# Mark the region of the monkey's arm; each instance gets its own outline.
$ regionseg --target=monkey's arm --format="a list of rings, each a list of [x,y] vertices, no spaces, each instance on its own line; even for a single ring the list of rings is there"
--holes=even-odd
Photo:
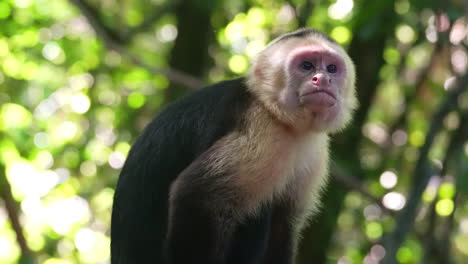
[[[255,213],[249,213],[247,197],[233,181],[239,176],[239,166],[237,162],[236,151],[226,147],[231,139],[227,137],[220,140],[198,158],[178,176],[176,181],[171,185],[169,209],[169,226],[167,242],[168,259],[170,264],[198,263],[215,264],[241,263],[246,264],[258,264],[265,250],[270,230],[271,220],[271,208],[267,205],[259,207]]]
[[[228,186],[222,186],[220,180],[230,176],[227,168],[216,171],[208,168],[210,154],[214,152],[213,147],[198,158],[186,169],[179,175],[171,187],[169,205],[169,225],[166,249],[169,264],[195,263],[218,264],[225,263],[224,258],[235,227],[235,201],[229,197]]]
[[[285,199],[280,203],[276,204],[272,209],[270,237],[265,254],[262,264],[287,264],[294,263],[294,242],[295,230],[293,225],[294,209],[294,205]]]

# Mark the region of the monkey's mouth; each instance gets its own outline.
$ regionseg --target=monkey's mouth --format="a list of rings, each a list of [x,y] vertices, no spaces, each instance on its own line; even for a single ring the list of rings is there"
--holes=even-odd
[[[315,89],[315,90],[304,92],[306,93],[300,94],[300,99],[301,103],[311,106],[313,107],[311,108],[324,108],[331,107],[335,105],[337,100],[335,94],[328,90],[324,89]]]
[[[300,95],[302,98],[302,96],[306,96],[316,94],[323,94],[327,95],[331,97],[335,100],[336,100],[336,98],[335,94],[330,91],[326,89],[316,89],[314,90],[305,92],[305,93]]]

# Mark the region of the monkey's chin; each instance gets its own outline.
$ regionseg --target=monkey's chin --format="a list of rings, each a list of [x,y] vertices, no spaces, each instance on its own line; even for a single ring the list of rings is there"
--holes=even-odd
[[[325,132],[327,133],[336,131],[340,121],[338,117],[339,116],[337,107],[331,107],[328,111],[310,112],[311,118],[310,122],[311,120],[310,126],[311,124],[311,129],[317,132]]]
[[[304,108],[312,117],[311,122],[312,128],[317,131],[328,132],[333,131],[339,121],[338,115],[339,117],[340,107],[338,101],[334,98],[327,94],[323,93],[313,93],[301,97],[301,103]]]

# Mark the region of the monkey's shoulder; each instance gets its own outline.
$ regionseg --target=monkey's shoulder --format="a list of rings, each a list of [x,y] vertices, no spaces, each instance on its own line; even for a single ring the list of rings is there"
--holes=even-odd
[[[204,138],[211,137],[215,140],[223,136],[235,127],[243,116],[253,97],[246,87],[244,78],[230,80],[217,83],[194,92],[178,100],[170,105],[159,114],[148,127],[148,131],[164,131],[165,136],[168,130],[173,134],[180,136],[187,135],[189,131],[191,136],[195,136],[203,141]]]
[[[160,171],[164,168],[164,173],[176,174],[191,163],[195,158],[205,151],[216,141],[237,127],[244,117],[246,110],[251,103],[253,95],[248,91],[243,78],[220,82],[194,92],[169,105],[150,122],[134,144],[126,162],[136,164],[142,168],[149,166],[153,168],[158,167],[156,171]]]

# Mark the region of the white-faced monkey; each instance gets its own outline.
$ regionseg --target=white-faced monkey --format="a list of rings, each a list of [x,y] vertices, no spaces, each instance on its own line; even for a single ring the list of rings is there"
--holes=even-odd
[[[326,182],[328,171],[328,135],[345,127],[357,105],[355,93],[355,71],[353,63],[342,47],[323,33],[312,29],[301,29],[278,38],[266,47],[255,60],[247,77],[219,83],[195,92],[167,107],[145,130],[133,146],[122,170],[115,193],[111,231],[112,264],[293,264],[301,229],[318,206],[320,193]]]

